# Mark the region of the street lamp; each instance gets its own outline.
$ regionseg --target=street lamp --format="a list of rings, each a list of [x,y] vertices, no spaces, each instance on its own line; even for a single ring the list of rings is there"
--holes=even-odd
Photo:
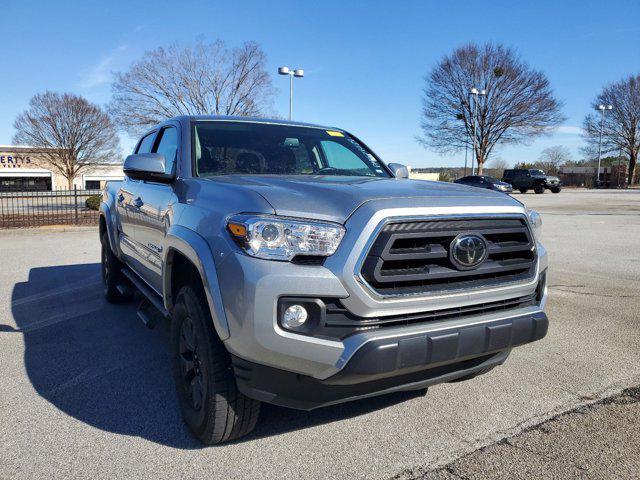
[[[290,91],[289,114],[289,120],[293,119],[292,118],[293,102],[293,77],[297,77],[300,78],[304,76],[304,70],[300,69],[292,69],[288,67],[284,66],[278,68],[278,74],[283,75],[288,75],[290,78]]]
[[[470,89],[469,96],[475,96],[474,108],[473,119],[473,146],[471,162],[472,162],[472,175],[475,175],[475,169],[474,158],[477,162],[476,147],[476,136],[477,114],[478,96],[486,96],[487,93],[485,89],[479,90],[474,87]]]
[[[602,137],[603,133],[604,115],[606,110],[612,110],[612,105],[606,105],[600,104],[597,109],[601,111],[601,117],[600,132],[599,141],[598,164],[598,168],[596,174],[596,186],[597,188],[601,180],[599,179],[601,164],[601,159]]]

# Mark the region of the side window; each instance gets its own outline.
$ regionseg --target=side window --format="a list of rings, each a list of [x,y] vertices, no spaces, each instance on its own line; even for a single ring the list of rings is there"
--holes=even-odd
[[[355,153],[339,143],[331,141],[320,141],[321,145],[325,155],[329,167],[341,170],[359,170],[363,168],[363,161]]]
[[[171,165],[175,161],[178,145],[178,137],[176,128],[169,127],[162,130],[159,135],[159,139],[154,150],[154,153],[159,153],[164,155],[167,165]]]
[[[152,132],[143,138],[139,144],[138,148],[136,149],[135,153],[150,153],[153,144],[153,140],[156,132]]]

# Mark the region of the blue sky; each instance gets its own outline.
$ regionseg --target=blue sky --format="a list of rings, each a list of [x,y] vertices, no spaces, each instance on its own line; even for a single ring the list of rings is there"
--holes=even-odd
[[[47,90],[76,92],[101,105],[109,102],[111,72],[124,70],[147,50],[174,42],[189,43],[198,38],[221,39],[234,46],[251,39],[260,43],[265,50],[275,86],[279,89],[273,108],[284,117],[288,111],[288,79],[274,74],[279,64],[305,69],[306,76],[294,84],[294,119],[339,126],[357,134],[386,160],[417,166],[463,165],[464,153],[442,157],[418,145],[420,100],[425,75],[444,54],[467,42],[497,41],[516,48],[526,61],[547,74],[559,98],[564,102],[565,124],[553,135],[527,145],[499,149],[495,154],[509,162],[535,160],[545,147],[564,144],[579,159],[580,126],[596,93],[605,84],[640,71],[640,1],[497,1],[491,2],[433,1],[226,1],[139,2],[115,0],[99,2],[0,0],[3,22],[0,56],[2,63],[0,78],[0,144],[11,143],[14,117],[27,107],[31,95]],[[123,135],[122,145],[125,152],[132,146],[132,140]]]

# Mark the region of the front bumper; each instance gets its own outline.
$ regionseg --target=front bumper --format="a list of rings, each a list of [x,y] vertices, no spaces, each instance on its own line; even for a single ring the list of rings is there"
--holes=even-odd
[[[439,374],[434,377],[435,369],[449,364],[451,370],[445,375],[454,375],[472,368],[458,365],[472,358],[492,357],[482,361],[493,361],[514,346],[536,340],[541,332],[546,332],[546,317],[543,312],[546,293],[537,305],[446,320],[435,320],[398,327],[390,327],[357,333],[342,339],[320,338],[286,331],[279,326],[277,320],[278,299],[282,297],[332,297],[341,299],[342,305],[352,314],[362,318],[369,318],[418,313],[497,302],[533,294],[547,265],[547,253],[541,245],[536,246],[538,263],[534,278],[524,282],[476,290],[466,290],[422,296],[412,295],[390,298],[376,296],[357,274],[361,258],[382,220],[394,217],[461,214],[460,207],[453,208],[444,206],[389,208],[373,203],[359,208],[347,223],[347,233],[337,253],[325,261],[324,266],[302,265],[258,259],[236,252],[230,253],[217,267],[221,293],[230,333],[224,344],[234,357],[250,366],[247,371],[266,373],[251,376],[269,378],[265,371],[283,372],[284,376],[296,375],[308,382],[331,385],[348,375],[361,375],[365,380],[354,383],[372,389],[405,388],[398,378],[408,374],[422,377],[418,382],[438,383]],[[393,369],[386,372],[361,372],[351,371],[365,352],[378,351],[378,345],[385,356],[395,355],[395,359],[411,371]],[[464,215],[524,214],[523,208],[503,205],[477,207],[469,205]],[[259,391],[267,392],[266,396],[287,398],[288,394],[276,392],[239,376],[239,383],[251,397]],[[457,337],[454,356],[452,346],[445,351],[440,345],[442,331]],[[415,344],[428,344],[412,362],[419,362],[414,365],[405,365],[408,351],[418,350]],[[367,362],[380,363],[379,353],[366,353]],[[503,339],[509,331],[509,341]],[[371,382],[383,382],[376,386]]]
[[[415,390],[477,373],[489,367],[501,364],[506,360],[511,348],[543,338],[548,330],[548,319],[543,312],[498,321],[400,337],[382,338],[369,342],[346,363],[340,372],[324,380],[269,367],[233,357],[233,362],[238,388],[246,395],[255,399],[287,407],[308,410],[343,402],[403,390]]]

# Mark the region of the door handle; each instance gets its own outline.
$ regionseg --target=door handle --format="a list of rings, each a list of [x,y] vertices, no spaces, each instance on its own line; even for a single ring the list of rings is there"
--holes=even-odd
[[[139,208],[143,206],[144,204],[144,203],[140,197],[137,197],[134,201],[133,203],[135,207]]]
[[[122,203],[123,202],[125,198],[123,194],[122,193],[118,193],[120,194],[117,197],[117,201],[118,203]]]

